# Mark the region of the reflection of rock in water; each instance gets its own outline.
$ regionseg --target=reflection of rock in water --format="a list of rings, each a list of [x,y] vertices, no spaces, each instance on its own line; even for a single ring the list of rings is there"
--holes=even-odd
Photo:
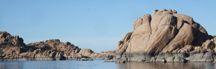
[[[128,62],[130,63],[121,64],[117,64],[118,68],[119,69],[175,69],[173,68],[178,69],[215,69],[216,67],[214,63],[198,63],[200,62],[194,63],[142,63],[132,62]]]
[[[0,63],[0,69],[24,69],[23,65],[24,67],[23,63],[26,63],[24,62],[9,62],[7,63]]]

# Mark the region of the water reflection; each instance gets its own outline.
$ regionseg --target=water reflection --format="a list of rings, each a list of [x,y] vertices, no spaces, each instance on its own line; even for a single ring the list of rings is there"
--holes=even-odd
[[[1,61],[0,68],[1,69],[23,69],[22,64],[23,63],[18,62],[14,62],[2,63]]]
[[[115,69],[116,67],[115,63],[107,63],[101,60],[89,61],[77,61],[68,60],[64,61],[1,61],[0,64],[0,69],[102,69],[100,68],[107,69]]]
[[[74,61],[69,60],[65,61],[5,61],[1,61],[0,64],[0,69],[215,69],[216,67],[215,63],[205,63],[201,62],[191,63],[137,63],[133,62],[122,64],[120,64],[112,62],[104,62],[103,60],[87,61]]]
[[[215,65],[216,66],[214,63],[205,63],[201,62],[187,63],[141,63],[129,62],[131,63],[119,64],[118,65],[118,69],[215,69]]]

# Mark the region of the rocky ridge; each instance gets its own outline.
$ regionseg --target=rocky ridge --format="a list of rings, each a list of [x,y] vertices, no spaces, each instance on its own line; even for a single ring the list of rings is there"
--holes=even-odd
[[[44,41],[37,42],[26,44],[25,44],[23,39],[21,37],[17,36],[13,36],[7,32],[0,32],[0,56],[1,60],[4,60],[9,59],[7,60],[14,59],[18,59],[22,58],[36,60],[62,60],[69,59],[84,60],[96,58],[101,58],[105,55],[98,53],[96,53],[90,49],[83,48],[79,48],[79,47],[74,45],[69,42],[62,42],[58,39],[52,39]]]

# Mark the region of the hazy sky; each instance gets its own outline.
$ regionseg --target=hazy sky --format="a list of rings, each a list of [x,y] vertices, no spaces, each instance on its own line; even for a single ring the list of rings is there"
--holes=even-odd
[[[179,13],[183,13],[193,17],[195,21],[199,23],[205,27],[209,34],[216,35],[216,1],[214,0],[154,0],[96,0],[0,0],[0,31],[7,31],[13,35],[17,35],[22,36],[26,43],[45,40],[50,39],[59,39],[63,41],[69,41],[74,44],[82,48],[90,48],[97,52],[105,50],[111,50],[116,48],[118,41],[124,37],[126,33],[132,31],[132,25],[135,20],[139,17],[141,17],[145,14],[150,14],[153,10],[158,9],[176,9]]]

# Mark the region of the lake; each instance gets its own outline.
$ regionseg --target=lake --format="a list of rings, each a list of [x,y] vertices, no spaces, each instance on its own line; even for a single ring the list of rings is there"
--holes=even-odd
[[[137,63],[133,62],[122,64],[117,63],[113,62],[104,62],[103,60],[85,61],[80,61],[67,60],[63,61],[1,61],[0,64],[0,69],[175,69],[173,68],[178,69],[214,69],[216,68],[216,64],[212,63],[197,62],[195,63]]]

